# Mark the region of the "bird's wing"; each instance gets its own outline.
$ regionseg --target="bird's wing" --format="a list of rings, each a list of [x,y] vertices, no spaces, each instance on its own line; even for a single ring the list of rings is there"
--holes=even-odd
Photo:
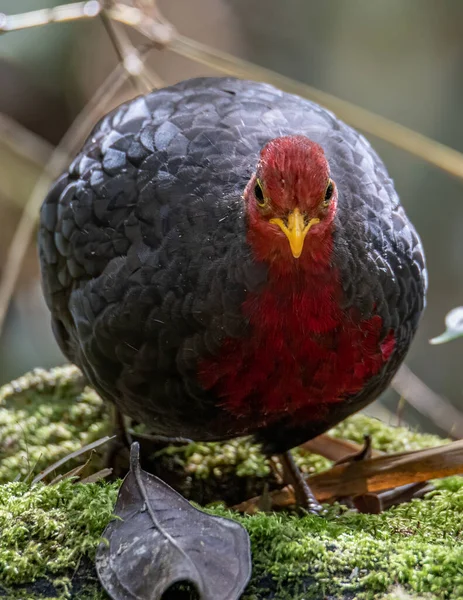
[[[97,125],[67,172],[52,187],[42,207],[39,242],[44,293],[52,314],[55,333],[65,354],[80,365],[80,352],[92,354],[94,362],[105,357],[116,363],[150,339],[190,355],[213,349],[226,336],[234,337],[247,326],[239,311],[246,293],[255,290],[265,280],[266,268],[253,262],[247,243],[241,194],[255,164],[260,147],[255,135],[248,138],[228,121],[236,112],[234,92],[214,85],[206,87],[205,80],[197,80],[139,98],[114,110]],[[241,110],[240,127],[251,113],[255,121],[257,105]],[[164,360],[179,361],[163,351]]]

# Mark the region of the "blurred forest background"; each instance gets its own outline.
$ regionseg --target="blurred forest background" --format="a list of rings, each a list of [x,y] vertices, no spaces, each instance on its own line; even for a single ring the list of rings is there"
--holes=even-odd
[[[456,0],[390,0],[376,3],[369,0],[323,0],[158,0],[163,14],[185,35],[324,90],[391,119],[463,152],[463,2]],[[431,347],[427,340],[443,331],[445,314],[463,301],[463,182],[380,140],[370,137],[370,141],[385,161],[407,211],[423,239],[427,255],[430,283],[427,312],[406,363],[421,380],[463,412],[463,340]],[[0,112],[10,117],[54,146],[118,61],[116,53],[100,18],[73,23],[55,24],[0,36]],[[59,365],[64,361],[51,334],[48,314],[41,294],[35,243],[30,246],[0,340],[0,385],[34,367]],[[27,160],[12,149],[5,123],[0,121],[0,274],[15,227],[47,156]],[[215,74],[211,70],[165,50],[153,50],[147,65],[168,84],[193,76]],[[397,408],[399,404],[401,419],[421,428],[442,433],[429,418],[424,418],[408,404],[399,403],[399,395],[391,390],[383,400],[397,422]],[[48,0],[0,0],[0,13],[12,14],[59,4]],[[102,113],[137,93],[128,82]],[[141,37],[130,31],[133,43],[141,43]],[[39,153],[48,151],[47,146],[39,145]],[[440,400],[431,398],[438,409]]]

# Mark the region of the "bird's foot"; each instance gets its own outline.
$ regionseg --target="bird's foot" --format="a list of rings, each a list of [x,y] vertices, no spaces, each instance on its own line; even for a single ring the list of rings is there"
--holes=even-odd
[[[318,502],[301,472],[297,466],[291,453],[288,451],[281,455],[281,461],[283,468],[284,478],[286,482],[292,484],[295,494],[297,507],[311,514],[320,515],[322,514],[324,510],[322,505]]]
[[[132,437],[142,445],[147,444],[145,445],[151,444],[155,450],[158,447],[158,450],[168,446],[182,446],[191,444],[193,441],[192,439],[181,437],[180,436],[174,437],[152,434],[135,432],[131,432]]]

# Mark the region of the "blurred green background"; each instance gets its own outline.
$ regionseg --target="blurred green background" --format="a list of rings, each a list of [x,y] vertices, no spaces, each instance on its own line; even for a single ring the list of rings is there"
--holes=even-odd
[[[416,130],[463,152],[463,2],[459,0],[385,0],[376,3],[369,0],[285,0],[158,0],[161,9],[183,34],[247,59],[334,94]],[[463,182],[377,139],[369,138],[388,167],[408,213],[422,237],[427,254],[430,286],[427,312],[406,363],[428,385],[463,411],[463,340],[440,346],[430,346],[427,340],[443,331],[445,313],[463,302]],[[57,24],[0,36],[0,111],[55,145],[118,60],[100,19],[75,23]],[[54,366],[64,361],[50,333],[48,315],[41,295],[35,247],[31,244],[0,343],[0,384],[35,366]],[[0,271],[16,223],[40,170],[36,164],[17,155],[4,140],[0,130]],[[167,83],[214,72],[167,51],[153,51],[148,65]],[[58,4],[42,0],[0,0],[0,12],[11,14]],[[413,424],[419,422],[424,429],[436,430],[435,426],[406,405],[402,417]],[[112,106],[136,94],[128,83],[112,101]],[[389,391],[384,402],[395,413],[399,396]],[[131,33],[134,43],[142,41]]]

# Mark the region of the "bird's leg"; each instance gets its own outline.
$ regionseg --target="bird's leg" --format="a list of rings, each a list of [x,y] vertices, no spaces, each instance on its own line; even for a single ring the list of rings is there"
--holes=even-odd
[[[272,508],[272,504],[271,497],[269,491],[269,485],[267,481],[265,481],[263,491],[260,497],[259,503],[258,507],[260,511],[265,512],[271,512]]]
[[[133,430],[131,426],[133,423],[114,405],[111,412],[112,431],[113,437],[108,445],[104,463],[106,467],[112,470],[113,476],[118,477],[123,477],[127,472],[129,465],[129,454],[132,443],[136,441],[140,444],[141,449],[140,454],[142,467],[151,471],[154,467],[153,463],[149,459],[152,455],[168,446],[183,446],[192,443],[192,440],[184,437],[173,437],[154,434],[141,433]]]
[[[298,506],[305,509],[310,513],[319,515],[322,511],[323,507],[316,499],[314,495],[296,464],[290,451],[287,451],[280,455],[280,459],[283,467],[284,479],[293,486]]]
[[[130,449],[133,440],[126,423],[125,418],[123,414],[119,409],[115,408],[114,421],[115,426],[115,430],[120,436],[121,441],[123,445]]]
[[[132,437],[125,422],[125,418],[121,411],[115,406],[113,406],[111,415],[113,439],[110,441],[105,458],[105,465],[113,470],[113,472],[117,471],[117,458],[121,451],[125,449],[129,451],[132,443]]]

